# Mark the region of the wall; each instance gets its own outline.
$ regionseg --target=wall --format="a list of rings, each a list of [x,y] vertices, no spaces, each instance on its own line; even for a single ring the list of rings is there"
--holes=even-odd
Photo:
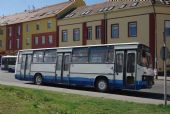
[[[29,49],[35,46],[32,45],[33,40],[32,42],[32,36],[35,35],[39,35],[43,33],[47,33],[56,32],[56,18],[54,17],[50,17],[52,18],[47,18],[39,20],[28,22],[23,23],[23,49]],[[48,21],[51,21],[52,25],[53,26],[49,29],[47,26]],[[27,45],[26,41],[28,37],[29,39],[30,37],[30,45]],[[36,24],[39,23],[40,27],[40,29],[38,30],[36,30]],[[27,25],[29,26],[29,30],[31,31],[27,32]],[[56,37],[55,38],[56,40]]]
[[[158,14],[156,15],[157,19],[157,52],[158,60],[157,58],[158,64],[158,69],[159,71],[163,71],[163,62],[160,56],[160,52],[161,48],[163,45],[163,37],[164,39],[163,34],[164,30],[165,26],[164,27],[165,20],[169,20],[170,22],[170,14]],[[167,41],[167,46],[169,49],[170,52],[170,37],[166,37]],[[169,62],[166,64],[170,65],[170,61],[168,59]],[[170,67],[167,69],[170,70]]]
[[[3,32],[3,34],[0,34],[0,39],[2,42],[2,47],[0,47],[0,55],[4,54],[4,53],[6,49],[6,26],[0,26],[0,28]]]
[[[7,25],[6,28],[6,54],[15,54],[13,55],[17,54],[17,51],[22,49],[22,42],[23,38],[22,40],[23,35],[22,28],[22,23],[18,23],[18,24]],[[17,47],[17,40],[19,40],[19,47]],[[20,26],[20,31],[18,34],[18,30],[19,28],[18,28]],[[10,27],[11,29],[11,36],[10,33]],[[10,46],[10,40],[11,42],[11,49]]]
[[[134,42],[139,42],[143,44],[147,44],[145,45],[149,46],[149,14],[145,14],[145,15],[132,16],[126,17],[121,17],[113,19],[109,19],[108,22],[107,26],[108,28],[107,27],[108,32],[107,30],[108,38],[108,43],[117,43]],[[128,37],[128,22],[137,22],[137,37]],[[119,24],[119,38],[111,38],[111,24]]]
[[[145,7],[141,8],[134,8],[127,10],[122,10],[111,12],[104,14],[100,14],[102,13],[86,16],[82,16],[74,18],[70,18],[61,20],[58,21],[59,30],[60,46],[83,45],[81,44],[84,44],[80,41],[81,42],[73,42],[72,37],[73,35],[72,30],[77,27],[79,28],[83,28],[82,27],[85,22],[85,27],[92,26],[93,36],[92,35],[92,40],[88,40],[86,41],[86,45],[102,44],[101,43],[103,42],[100,40],[96,40],[95,32],[95,27],[99,25],[106,24],[104,23],[105,19],[107,21],[107,25],[103,26],[107,28],[107,35],[102,35],[102,40],[105,39],[106,39],[104,43],[115,43],[134,42],[139,42],[145,44],[149,46],[149,15],[152,11],[152,7]],[[132,22],[135,21],[137,22],[137,28],[138,34],[137,32],[137,37],[133,38],[129,38],[128,35],[128,22]],[[119,38],[116,39],[112,39],[111,36],[111,24],[114,24],[117,23],[119,24],[119,34],[120,34]],[[69,32],[68,36],[69,38],[68,42],[63,42],[61,41],[62,35],[62,30],[68,30]],[[81,29],[81,37],[83,33]]]

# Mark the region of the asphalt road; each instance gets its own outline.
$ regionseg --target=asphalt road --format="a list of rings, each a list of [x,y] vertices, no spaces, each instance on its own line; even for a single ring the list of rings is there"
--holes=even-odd
[[[14,74],[15,73],[9,73],[5,71],[1,71],[0,69],[0,84],[8,85],[12,85],[17,86],[31,88],[35,88],[49,90],[61,92],[71,93],[75,94],[85,95],[97,97],[105,97],[105,98],[121,100],[139,102],[141,103],[162,104],[164,89],[164,83],[162,78],[158,79],[160,80],[155,80],[155,84],[152,88],[148,89],[144,89],[137,91],[128,90],[118,91],[114,91],[107,93],[100,93],[96,92],[93,88],[86,88],[74,87],[70,87],[58,85],[49,85],[39,86],[35,85],[31,82],[25,81],[20,81],[15,79]],[[170,80],[168,81],[167,82],[167,89],[168,87],[167,96],[168,102],[170,105]],[[139,100],[136,100],[137,99]]]

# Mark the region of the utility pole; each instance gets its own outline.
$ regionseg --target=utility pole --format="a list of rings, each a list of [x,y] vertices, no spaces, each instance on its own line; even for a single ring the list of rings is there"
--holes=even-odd
[[[164,56],[164,63],[163,61],[164,65],[164,104],[166,107],[167,103],[167,82],[166,69],[166,53],[167,55],[166,51],[167,47],[166,49],[166,33],[165,32],[163,33],[164,39],[164,54],[163,52]]]

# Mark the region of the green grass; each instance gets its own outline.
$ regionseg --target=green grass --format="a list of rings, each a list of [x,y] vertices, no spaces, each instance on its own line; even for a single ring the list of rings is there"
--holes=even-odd
[[[170,106],[164,107],[166,106],[160,105],[152,105],[142,104],[113,100],[101,98],[97,98],[84,96],[69,94],[54,92],[40,90],[32,89],[28,89],[16,87],[12,87],[4,86],[0,85],[0,114],[170,114]]]

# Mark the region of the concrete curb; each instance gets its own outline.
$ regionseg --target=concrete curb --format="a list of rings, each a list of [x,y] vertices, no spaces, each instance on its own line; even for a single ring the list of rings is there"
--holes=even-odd
[[[102,98],[111,99],[124,101],[133,102],[145,104],[156,104],[154,105],[164,104],[163,100],[150,99],[146,98],[133,97],[129,96],[118,95],[112,94],[102,93],[96,92],[92,92],[86,91],[76,90],[61,88],[54,87],[42,86],[32,85],[24,84],[20,84],[12,82],[13,83],[4,82],[0,81],[0,84],[4,85],[13,86],[22,87],[26,88],[37,89],[51,91],[59,92],[64,93],[75,94],[79,95],[88,96]],[[170,105],[170,101],[168,101],[169,106]]]

